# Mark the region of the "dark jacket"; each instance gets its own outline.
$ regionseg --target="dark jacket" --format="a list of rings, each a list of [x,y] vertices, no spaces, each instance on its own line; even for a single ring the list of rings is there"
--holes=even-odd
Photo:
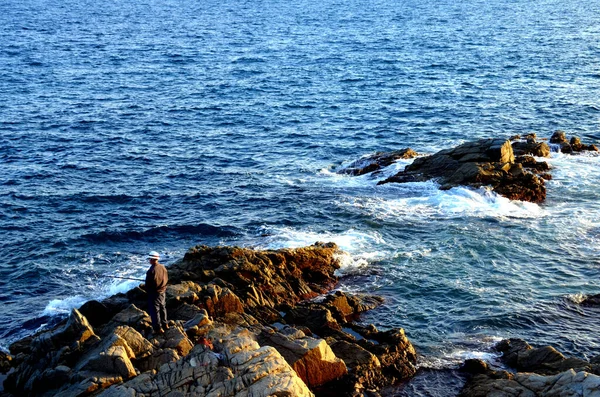
[[[166,291],[167,284],[168,280],[168,274],[166,268],[161,264],[157,263],[157,264],[151,266],[146,274],[146,282],[145,280],[146,291],[149,293],[162,293]]]

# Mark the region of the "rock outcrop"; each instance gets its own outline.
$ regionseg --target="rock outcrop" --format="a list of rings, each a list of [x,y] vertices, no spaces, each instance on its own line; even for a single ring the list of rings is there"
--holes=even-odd
[[[582,144],[580,138],[576,137],[572,137],[568,139],[565,132],[559,130],[554,133],[550,139],[550,144],[555,144],[559,146],[561,152],[569,154],[574,153],[585,151],[594,151],[596,152],[600,150],[594,145],[588,145]]]
[[[564,132],[556,131],[550,140],[551,145],[537,140],[536,133],[529,134],[524,137],[516,136],[506,139],[483,139],[464,143],[454,148],[440,151],[432,155],[418,157],[403,170],[392,176],[378,182],[378,184],[417,182],[436,180],[443,190],[459,186],[468,186],[476,188],[487,186],[497,193],[510,199],[540,203],[546,199],[545,180],[551,179],[550,168],[546,162],[537,160],[537,158],[549,157],[552,150],[560,150],[564,153],[577,153],[583,151],[599,151],[595,145],[583,145],[578,137],[573,137],[568,141]],[[371,173],[376,176],[380,170],[398,160],[416,157],[417,153],[410,149],[391,152],[379,152],[362,158],[339,170],[338,173],[356,176]]]
[[[575,358],[568,358],[549,346],[534,348],[521,339],[509,339],[501,342],[496,346],[497,350],[503,354],[502,359],[505,364],[516,372],[490,368],[488,364],[480,360],[467,360],[462,369],[471,376],[459,395],[465,397],[479,397],[495,395],[506,396],[600,396],[600,364]]]
[[[401,328],[380,332],[374,326],[362,327],[353,322],[362,312],[375,308],[383,302],[380,298],[369,296],[353,296],[337,292],[326,296],[318,302],[305,300],[328,292],[339,282],[334,273],[339,266],[338,258],[341,253],[335,244],[318,243],[310,247],[272,251],[257,251],[234,247],[197,247],[190,249],[183,259],[169,267],[171,285],[167,287],[167,304],[170,320],[169,327],[163,335],[154,335],[145,306],[146,295],[142,285],[124,294],[118,294],[101,302],[93,301],[85,304],[58,327],[14,343],[10,348],[13,359],[8,355],[3,361],[16,368],[6,376],[5,390],[13,395],[106,396],[189,395],[200,396],[310,396],[335,389],[335,395],[354,395],[368,389],[376,390],[415,374],[416,353]]]
[[[525,170],[522,163],[516,162],[511,141],[503,139],[483,139],[473,142],[468,142],[451,149],[443,150],[433,155],[418,158],[404,170],[391,177],[379,182],[379,184],[394,182],[399,183],[425,181],[433,178],[441,185],[441,189],[448,189],[458,186],[470,186],[474,187],[489,186],[499,194],[511,199],[535,202],[541,202],[545,200],[546,194],[544,179],[532,172]]]
[[[597,295],[592,295],[585,298],[581,303],[581,305],[586,306],[600,307],[600,294],[595,294]]]
[[[358,176],[378,171],[401,159],[411,159],[417,157],[418,155],[415,151],[409,148],[399,150],[390,152],[379,152],[362,158],[339,170],[338,174],[345,174],[354,176]]]

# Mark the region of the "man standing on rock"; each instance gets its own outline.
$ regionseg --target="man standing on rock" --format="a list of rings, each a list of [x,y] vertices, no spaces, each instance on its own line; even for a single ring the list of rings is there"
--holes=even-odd
[[[164,330],[168,328],[167,322],[166,301],[165,293],[168,280],[168,274],[164,265],[157,263],[160,257],[159,253],[155,251],[151,251],[148,256],[151,265],[146,274],[145,286],[148,297],[148,308],[151,319],[154,332],[158,334],[163,334]]]

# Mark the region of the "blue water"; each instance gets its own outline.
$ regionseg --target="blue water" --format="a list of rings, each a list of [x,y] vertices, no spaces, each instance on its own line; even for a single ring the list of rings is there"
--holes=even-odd
[[[484,190],[455,189],[441,192],[434,183],[375,186],[380,177],[337,176],[336,170],[368,153],[410,147],[425,154],[481,137],[505,137],[532,132],[547,138],[558,128],[591,144],[600,142],[600,3],[571,0],[513,1],[333,1],[152,0],[133,2],[6,0],[0,3],[0,250],[2,256],[0,288],[0,344],[1,348],[66,314],[86,300],[129,289],[136,282],[116,282],[101,275],[143,276],[147,250],[159,250],[169,264],[194,244],[232,244],[262,248],[299,246],[321,240],[335,241],[351,254],[342,270],[342,289],[381,294],[387,304],[363,318],[381,328],[402,326],[419,351],[424,376],[395,393],[399,395],[442,395],[455,380],[449,370],[466,357],[489,357],[489,346],[504,337],[522,337],[534,344],[551,344],[567,354],[587,358],[600,354],[600,312],[576,305],[585,294],[600,293],[600,193],[599,156],[551,156],[554,180],[548,183],[548,201],[542,205],[508,201]],[[402,161],[384,170],[388,176],[408,163]]]

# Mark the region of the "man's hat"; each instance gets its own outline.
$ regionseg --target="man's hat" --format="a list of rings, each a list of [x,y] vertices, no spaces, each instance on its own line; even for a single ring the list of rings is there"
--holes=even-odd
[[[156,260],[160,259],[160,255],[159,253],[155,251],[151,251],[148,255],[148,258],[151,259],[156,259]]]

